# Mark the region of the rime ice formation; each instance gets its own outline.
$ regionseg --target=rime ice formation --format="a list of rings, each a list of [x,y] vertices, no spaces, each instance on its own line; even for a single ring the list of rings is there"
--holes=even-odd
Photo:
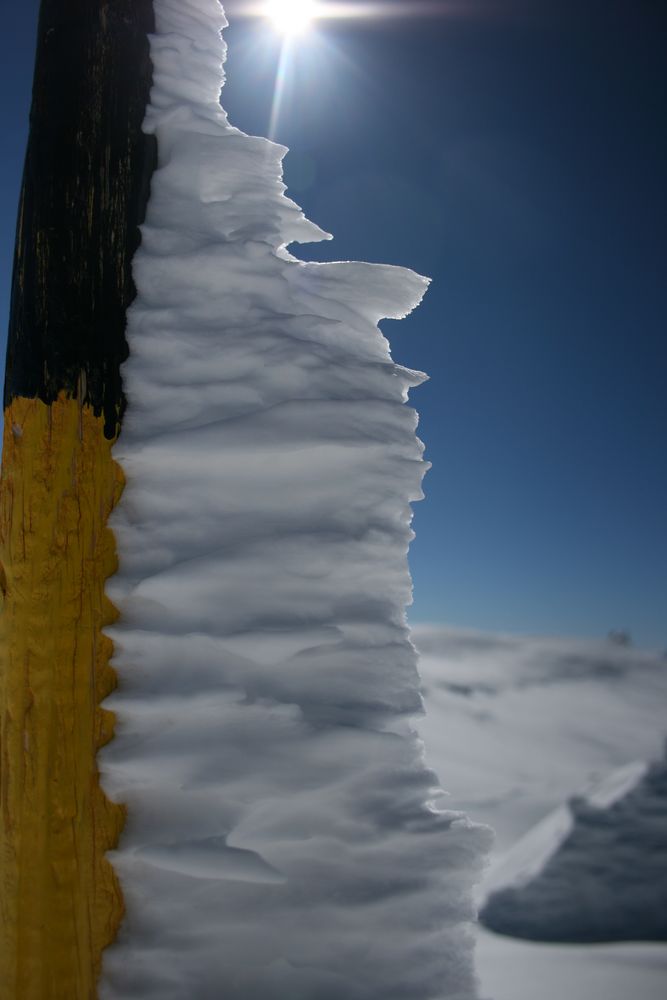
[[[152,41],[154,88],[144,127],[157,135],[159,154],[142,242],[133,267],[139,294],[129,313],[130,358],[122,371],[129,404],[117,455],[128,481],[114,524],[121,566],[108,591],[122,613],[113,634],[121,689],[106,703],[118,714],[117,737],[100,758],[108,794],[128,805],[128,823],[119,850],[112,855],[128,908],[119,941],[105,953],[101,995],[108,1000],[428,1000],[475,997],[467,924],[472,915],[470,888],[486,848],[488,831],[433,806],[436,778],[426,766],[409,717],[420,710],[415,652],[404,619],[411,588],[405,555],[411,537],[409,501],[418,499],[425,465],[406,391],[425,377],[394,364],[376,322],[408,314],[423,296],[427,280],[403,268],[356,263],[304,264],[286,252],[287,243],[327,238],[285,195],[280,173],[284,148],[231,127],[219,105],[224,17],[216,0],[156,0],[157,32]]]

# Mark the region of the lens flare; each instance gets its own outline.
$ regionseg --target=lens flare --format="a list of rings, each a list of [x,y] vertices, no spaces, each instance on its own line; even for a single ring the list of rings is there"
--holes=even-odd
[[[278,31],[287,36],[304,35],[312,26],[313,22],[319,15],[318,3],[314,0],[269,0],[265,9],[266,16],[271,20]]]

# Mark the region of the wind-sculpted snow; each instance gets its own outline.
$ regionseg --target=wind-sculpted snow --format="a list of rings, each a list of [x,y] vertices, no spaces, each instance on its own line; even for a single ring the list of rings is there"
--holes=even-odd
[[[502,853],[569,797],[588,793],[604,775],[637,761],[651,759],[660,754],[667,731],[664,708],[667,701],[667,659],[659,653],[619,646],[609,641],[498,635],[420,624],[413,629],[419,651],[427,714],[418,724],[431,760],[458,808],[495,827],[497,850]]]
[[[112,633],[121,688],[107,703],[118,714],[117,737],[100,759],[106,789],[129,808],[127,826],[114,861],[128,909],[119,940],[105,955],[101,995],[110,1000],[422,1000],[475,997],[467,925],[472,915],[471,888],[488,842],[488,831],[434,805],[438,781],[426,766],[409,717],[421,710],[415,654],[404,619],[411,589],[405,554],[411,537],[409,502],[419,498],[425,466],[406,392],[425,377],[394,364],[376,322],[408,314],[424,294],[427,280],[403,268],[356,263],[304,264],[287,253],[287,243],[326,238],[283,193],[280,146],[232,129],[218,103],[222,74],[222,12],[215,0],[156,0],[157,34],[152,40],[155,83],[145,128],[157,135],[159,154],[142,242],[133,267],[139,294],[129,314],[130,358],[123,371],[129,405],[117,454],[128,483],[114,523],[121,569],[108,589],[122,616]]]
[[[480,917],[489,928],[500,933],[533,940],[587,943],[630,940],[667,941],[667,757],[649,766],[636,765],[633,776],[628,768],[615,776],[617,787],[611,796],[596,795],[574,798],[563,809],[569,814],[569,827],[552,845],[545,844],[537,865],[524,867],[505,865],[504,879],[488,899]],[[513,853],[526,853],[526,845],[518,844]]]
[[[666,728],[667,656],[603,640],[500,635],[435,625],[415,625],[412,633],[419,650],[427,715],[418,721],[430,758],[452,796],[452,803],[495,827],[497,853],[480,885],[485,898],[503,888],[513,893],[495,896],[495,925],[509,932],[584,940],[596,923],[601,937],[658,936],[665,912],[667,821],[664,768],[653,771],[649,786],[647,761],[661,754]],[[478,929],[476,959],[483,997],[498,1000],[657,1000],[664,996],[667,971],[667,944],[561,945],[522,941]]]

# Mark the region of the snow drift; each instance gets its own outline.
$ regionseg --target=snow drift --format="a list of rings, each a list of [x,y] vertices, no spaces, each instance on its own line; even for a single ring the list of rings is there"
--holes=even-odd
[[[481,887],[485,899],[497,889],[524,885],[542,871],[574,828],[575,820],[565,802],[574,795],[603,811],[618,803],[640,783],[648,768],[644,761],[660,756],[666,731],[667,659],[662,653],[615,645],[608,641],[504,635],[432,625],[415,625],[411,631],[418,648],[427,714],[418,721],[430,759],[451,794],[451,802],[499,830],[497,851]],[[481,996],[490,1000],[560,1000],[564,995],[583,1000],[662,1000],[667,972],[667,944],[626,943],[586,945],[543,943],[498,935],[478,927],[476,954]],[[627,888],[639,887],[656,860],[639,828],[638,814],[626,812]],[[594,872],[608,873],[602,840],[593,850],[580,853],[585,886],[594,894]],[[654,907],[665,887],[665,861],[659,862],[651,904],[646,911],[652,920],[665,911]],[[667,841],[667,812],[656,811],[654,832],[660,843],[657,857],[663,858]],[[610,899],[606,889],[590,898],[602,905]],[[646,924],[640,915],[635,924],[646,935]],[[614,920],[615,902],[606,915]],[[566,903],[566,883],[559,880]],[[617,881],[612,896],[621,890]]]
[[[510,872],[512,855],[526,855],[527,844],[518,844],[505,863],[505,877],[489,897],[480,917],[484,924],[496,932],[533,940],[585,943],[617,941],[667,941],[667,757],[649,767],[641,765],[625,768],[608,779],[609,796],[603,786],[591,795],[573,798],[563,810],[569,818],[568,828],[529,866]],[[534,848],[539,835],[556,825],[557,815],[547,818],[532,837]]]
[[[419,1000],[475,996],[466,922],[472,917],[471,887],[488,842],[488,831],[433,805],[438,781],[426,765],[409,717],[421,709],[416,662],[403,611],[412,594],[405,555],[411,537],[409,501],[418,499],[425,466],[406,392],[425,377],[394,364],[376,323],[383,317],[404,317],[420,301],[428,281],[404,268],[354,263],[310,264],[292,258],[286,244],[327,238],[284,194],[280,171],[285,148],[231,128],[219,104],[224,16],[216,0],[155,0],[154,86],[144,128],[158,136],[159,161],[134,271],[139,294],[128,316],[129,360],[122,371],[129,405],[116,455],[128,480],[114,523],[121,568],[107,590],[122,613],[113,635],[120,690],[106,703],[118,714],[117,737],[100,756],[105,789],[129,808],[125,834],[111,859],[121,879],[128,912],[117,943],[105,953],[101,993],[104,998],[267,1000]]]
[[[418,724],[432,763],[449,792],[456,807],[495,827],[497,851],[500,855],[571,796],[586,794],[611,772],[636,762],[659,758],[666,735],[667,659],[659,653],[624,647],[602,640],[501,635],[429,625],[413,626],[413,637],[420,651],[420,664],[427,714]]]
[[[631,790],[645,775],[648,765],[643,762],[634,762],[614,771],[581,795],[573,797],[571,801],[556,808],[524,835],[494,864],[484,880],[484,892],[487,899],[502,889],[523,887],[541,874],[552,858],[573,833],[578,802],[599,809],[607,809]]]

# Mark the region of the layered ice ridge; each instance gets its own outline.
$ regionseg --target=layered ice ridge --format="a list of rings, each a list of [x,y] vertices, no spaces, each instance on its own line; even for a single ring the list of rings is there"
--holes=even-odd
[[[405,268],[359,263],[303,263],[290,255],[287,244],[328,238],[285,194],[280,165],[286,148],[231,127],[219,103],[226,22],[217,0],[155,0],[157,31],[151,42],[155,81],[144,128],[157,136],[159,159],[134,269],[138,295],[128,314],[129,359],[122,372],[129,405],[116,455],[128,482],[113,521],[121,567],[107,588],[122,617],[112,631],[120,690],[105,703],[118,714],[117,737],[99,757],[105,789],[129,808],[126,830],[113,858],[128,909],[118,942],[105,953],[100,995],[107,1000],[427,1000],[475,997],[467,923],[472,918],[471,887],[487,845],[487,831],[433,805],[439,790],[409,720],[421,710],[416,658],[404,615],[412,594],[406,555],[411,536],[410,502],[419,499],[425,465],[407,392],[426,377],[395,364],[377,322],[406,315],[418,304],[429,282]]]

